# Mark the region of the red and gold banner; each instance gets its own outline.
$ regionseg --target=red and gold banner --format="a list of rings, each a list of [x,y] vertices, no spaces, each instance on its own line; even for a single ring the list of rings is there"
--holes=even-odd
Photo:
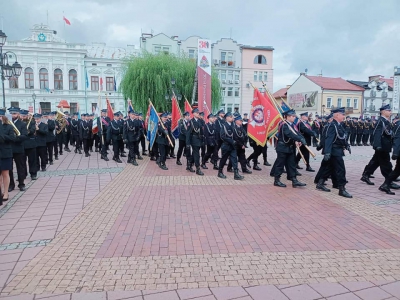
[[[270,137],[275,134],[279,124],[281,117],[280,112],[276,108],[272,101],[274,101],[269,98],[268,94],[264,95],[257,89],[254,89],[254,95],[247,128],[249,137],[250,137],[259,145],[264,146],[267,140],[267,137]]]
[[[198,107],[200,111],[204,111],[204,107],[211,108],[211,51],[211,41],[204,39],[198,39],[198,64],[197,68],[198,84]]]

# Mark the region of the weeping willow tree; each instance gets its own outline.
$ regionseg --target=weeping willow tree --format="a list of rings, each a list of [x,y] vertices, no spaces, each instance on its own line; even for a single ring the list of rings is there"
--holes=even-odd
[[[120,88],[125,100],[131,98],[134,109],[146,113],[149,102],[149,98],[159,112],[168,110],[171,111],[171,101],[167,101],[165,98],[166,93],[171,93],[172,86],[171,79],[175,79],[175,84],[174,89],[182,95],[182,100],[179,104],[183,110],[185,96],[191,104],[196,68],[196,63],[187,57],[180,57],[169,54],[161,54],[155,55],[146,53],[139,57],[133,57],[125,61],[123,70],[124,76],[121,82]],[[217,76],[213,70],[211,87],[212,99],[212,109],[214,111],[220,107],[222,99],[220,88],[220,83]],[[196,98],[193,102],[197,102]]]

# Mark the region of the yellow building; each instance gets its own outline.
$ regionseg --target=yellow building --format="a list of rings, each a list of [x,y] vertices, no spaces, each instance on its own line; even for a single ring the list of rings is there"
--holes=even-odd
[[[363,88],[352,84],[341,78],[334,78],[318,76],[311,76],[301,73],[298,79],[291,85],[287,91],[287,102],[292,108],[299,112],[304,112],[306,111],[315,115],[324,115],[328,114],[332,108],[339,107],[346,107],[346,115],[355,116],[361,116],[363,109]]]

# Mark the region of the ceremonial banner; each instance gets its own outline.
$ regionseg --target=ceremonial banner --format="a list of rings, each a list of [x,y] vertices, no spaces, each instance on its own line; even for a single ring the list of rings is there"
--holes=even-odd
[[[272,102],[268,95],[262,95],[258,89],[254,89],[254,96],[248,124],[247,128],[248,130],[248,134],[256,143],[258,145],[264,146],[266,142],[267,138],[272,136],[276,133],[281,117],[280,113]]]
[[[312,92],[297,93],[288,95],[288,99],[290,107],[294,109],[303,109],[301,108],[310,109],[316,109],[317,104],[318,100],[318,91],[310,91]]]
[[[172,99],[172,111],[171,126],[171,130],[173,135],[175,139],[178,139],[180,134],[179,121],[182,117],[182,115],[179,107],[178,102],[175,96],[173,96]]]
[[[98,119],[97,117],[93,119],[92,133],[95,134],[97,134],[99,130],[98,125]]]
[[[185,101],[185,112],[189,112],[191,118],[193,117],[192,112],[192,108],[187,99]]]
[[[130,99],[128,99],[128,112],[134,111],[132,104]]]
[[[150,115],[151,105],[149,104],[145,119],[145,128],[149,127],[148,126],[148,120]]]
[[[106,99],[107,107],[107,116],[110,118],[111,122],[114,118],[114,113],[111,105],[108,98]]]
[[[200,111],[204,111],[204,103],[206,103],[207,107],[211,108],[211,48],[211,44],[210,40],[198,39],[198,64],[197,68],[198,84],[198,107]]]
[[[147,134],[147,138],[149,141],[150,145],[150,149],[152,149],[156,136],[156,135],[158,128],[158,122],[159,118],[157,112],[154,107],[153,105],[149,105],[150,109],[148,121]]]

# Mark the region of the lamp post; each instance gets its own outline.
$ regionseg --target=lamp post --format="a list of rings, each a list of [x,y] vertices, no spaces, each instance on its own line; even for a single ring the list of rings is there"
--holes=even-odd
[[[175,84],[176,82],[174,78],[172,78],[171,81],[171,90],[172,94],[169,94],[168,90],[165,95],[165,100],[172,100],[172,97],[175,96],[179,102],[182,98],[182,96],[177,89],[176,91],[175,88]]]
[[[3,105],[4,109],[6,107],[5,100],[5,93],[4,82],[7,77],[8,81],[10,78],[14,77],[18,78],[21,74],[22,70],[22,66],[17,62],[17,57],[15,53],[11,51],[8,51],[3,54],[3,49],[2,49],[6,42],[7,38],[6,34],[1,30],[0,31],[0,74],[2,83]],[[15,59],[15,62],[10,67],[9,60],[9,59],[13,57],[14,55]]]
[[[35,107],[36,94],[34,93],[32,94],[33,104],[33,114],[37,113],[36,112]]]

